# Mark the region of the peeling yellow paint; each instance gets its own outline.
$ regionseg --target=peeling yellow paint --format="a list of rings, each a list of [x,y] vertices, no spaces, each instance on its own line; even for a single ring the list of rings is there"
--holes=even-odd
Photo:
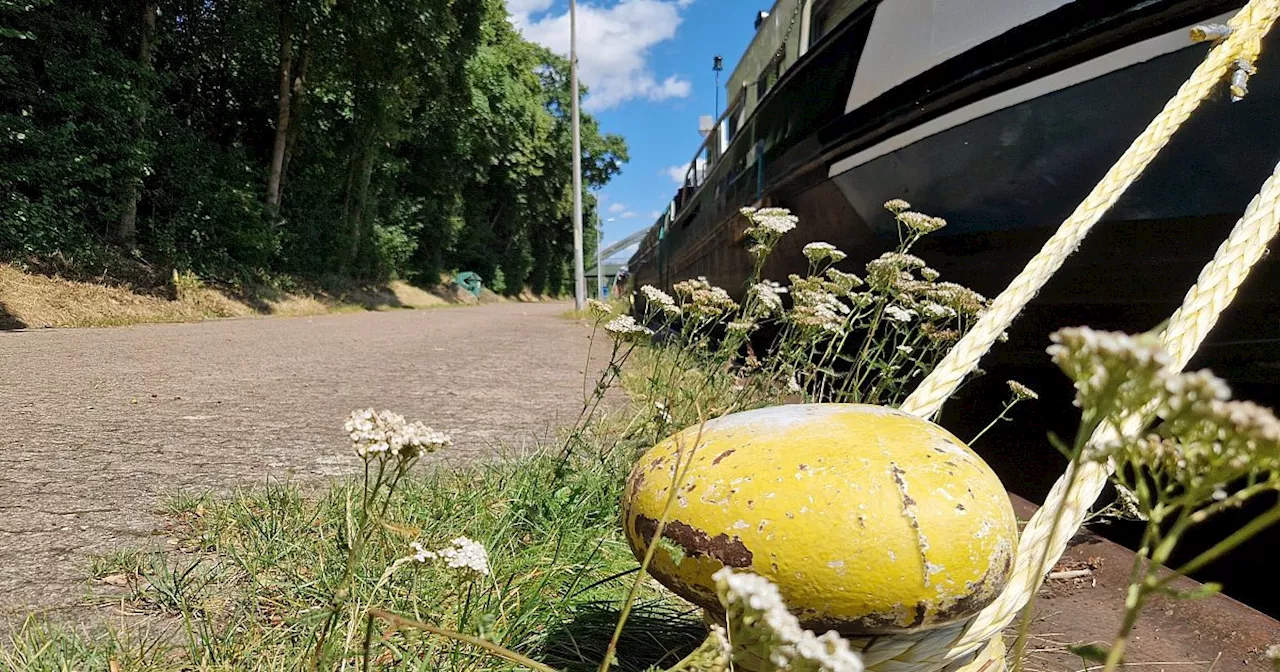
[[[891,409],[853,404],[787,405],[736,414],[708,422],[701,430],[701,441],[687,477],[705,491],[671,514],[688,543],[678,561],[659,546],[649,571],[665,585],[704,608],[717,609],[711,576],[729,558],[740,568],[772,579],[803,623],[865,633],[888,632],[934,627],[971,615],[993,600],[1008,579],[1017,529],[1008,497],[993,472],[967,446],[935,424]],[[677,443],[674,437],[653,448],[635,465],[624,508],[626,531],[633,550],[641,555],[649,542],[637,521],[658,519],[666,502]],[[678,439],[687,449],[700,431],[690,427]],[[665,478],[653,469],[655,464],[668,464]]]

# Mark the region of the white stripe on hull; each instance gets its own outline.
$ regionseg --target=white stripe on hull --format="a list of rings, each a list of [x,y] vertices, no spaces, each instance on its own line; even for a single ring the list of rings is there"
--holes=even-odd
[[[830,168],[828,177],[833,177],[923,139],[986,115],[1075,85],[1192,46],[1188,28],[1172,32],[1131,45],[1045,77],[994,95],[919,125],[836,162]],[[1207,22],[1225,22],[1232,14],[1226,13]]]
[[[860,61],[845,109],[847,113],[916,76],[947,60],[1071,2],[1073,0],[886,0],[876,9],[870,33]]]

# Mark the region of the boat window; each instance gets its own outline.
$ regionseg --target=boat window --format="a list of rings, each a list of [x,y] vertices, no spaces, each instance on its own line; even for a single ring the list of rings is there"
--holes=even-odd
[[[778,80],[780,76],[783,55],[779,54],[768,63],[762,70],[757,80],[756,87],[756,99],[757,103],[764,98],[768,91]]]
[[[842,21],[864,4],[867,0],[818,0],[813,9],[810,26],[809,45],[813,46],[829,33]]]

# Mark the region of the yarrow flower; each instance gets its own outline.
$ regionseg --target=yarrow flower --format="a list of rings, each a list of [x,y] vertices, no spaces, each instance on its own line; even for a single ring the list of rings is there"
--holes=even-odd
[[[676,305],[674,300],[671,296],[660,290],[650,285],[643,285],[640,290],[647,302],[653,305],[666,314],[671,315],[679,315],[681,311],[680,307]]]
[[[628,315],[619,315],[604,326],[605,330],[616,337],[624,340],[638,338],[644,336],[649,336],[653,334],[652,330],[644,326],[638,324],[632,316]]]
[[[927,264],[921,259],[913,255],[896,252],[889,252],[866,264],[867,282],[871,288],[880,291],[886,291],[900,289],[907,283],[915,281],[909,271],[925,268]]]
[[[768,231],[780,236],[793,230],[799,222],[799,218],[795,216],[786,208],[763,208],[753,212],[749,217],[753,224],[753,228],[760,232]]]
[[[986,309],[987,301],[984,296],[964,286],[950,282],[942,282],[930,286],[923,292],[927,299],[955,310],[958,314],[966,316],[976,316]]]
[[[750,221],[750,225],[743,232],[755,242],[749,249],[750,253],[758,259],[762,260],[770,254],[774,246],[781,237],[795,228],[799,220],[787,210],[783,208],[743,208],[740,212]]]
[[[672,289],[679,295],[689,297],[696,291],[700,289],[710,289],[711,285],[703,275],[698,277],[681,281],[674,284]]]
[[[932,320],[943,320],[956,317],[957,313],[955,309],[931,301],[921,305],[921,311],[925,318]]]
[[[823,242],[814,242],[804,245],[802,252],[810,262],[816,264],[828,259],[833,263],[837,263],[848,257],[845,253],[829,243]]]
[[[591,313],[598,317],[603,317],[612,314],[612,309],[610,305],[597,299],[587,299],[587,307]]]
[[[421,454],[435,451],[451,444],[451,439],[447,434],[434,430],[421,422],[407,423],[404,417],[386,410],[378,412],[371,408],[353,412],[344,423],[344,429],[348,432],[355,451],[361,458],[384,454],[400,458],[414,458]]]
[[[797,619],[788,610],[776,586],[763,577],[747,573],[735,573],[731,568],[723,568],[713,575],[719,600],[724,605],[731,659],[766,661],[775,669],[796,672],[864,672],[862,658],[834,631],[818,635],[801,627]]]
[[[915,316],[915,312],[897,305],[888,305],[884,311],[885,317],[890,320],[904,323],[911,322]]]
[[[442,560],[448,568],[456,570],[465,575],[481,577],[490,575],[487,551],[483,545],[466,537],[459,537],[452,540],[449,546],[433,551],[425,549],[422,544],[415,542],[411,543],[410,547],[414,552],[411,557],[415,562],[424,563],[434,560]]]
[[[758,314],[764,317],[783,310],[783,303],[780,295],[788,291],[778,283],[771,281],[761,281],[752,286],[748,293],[755,297],[759,308]]]
[[[1153,338],[1137,338],[1118,332],[1103,332],[1081,327],[1061,329],[1050,336],[1053,344],[1047,351],[1055,364],[1075,382],[1076,393],[1075,404],[1083,408],[1121,408],[1135,410],[1141,409],[1154,400],[1168,375],[1172,360]]]
[[[902,199],[891,199],[883,204],[883,207],[893,213],[898,214],[910,209],[911,205],[906,201]]]
[[[895,213],[899,221],[913,231],[922,234],[932,233],[945,227],[947,223],[945,219],[934,217],[917,212],[911,211]]]
[[[1007,385],[1016,400],[1020,401],[1025,400],[1032,400],[1039,399],[1039,395],[1033,390],[1020,382],[1013,380],[1008,380]]]
[[[672,286],[677,294],[683,297],[687,297],[683,309],[690,314],[706,318],[714,318],[736,311],[739,306],[728,294],[724,289],[711,285],[703,276],[695,279],[682,281]]]
[[[1128,413],[1155,410],[1156,424],[1136,439],[1115,434],[1109,441],[1089,446],[1084,459],[1114,462],[1118,479],[1136,493],[1138,513],[1155,521],[1169,492],[1176,492],[1184,509],[1191,512],[1209,502],[1231,500],[1238,504],[1252,495],[1247,488],[1231,495],[1233,484],[1271,479],[1280,468],[1280,419],[1269,409],[1247,401],[1229,401],[1230,391],[1223,381],[1207,371],[1180,373],[1171,370],[1172,360],[1151,335],[1135,336],[1077,328],[1055,332],[1050,352],[1056,364],[1075,382],[1077,404],[1095,416],[1116,418]],[[1134,487],[1141,479],[1152,477],[1169,485],[1159,490]],[[1210,514],[1198,512],[1191,519],[1198,523]]]
[[[834,268],[829,268],[824,272],[827,279],[838,287],[846,294],[851,292],[864,284],[861,278],[854,274],[841,271]]]
[[[797,324],[807,327],[815,327],[833,333],[841,332],[844,328],[845,316],[851,312],[850,307],[844,303],[834,294],[822,288],[811,288],[806,286],[793,288],[794,305],[789,317]]]

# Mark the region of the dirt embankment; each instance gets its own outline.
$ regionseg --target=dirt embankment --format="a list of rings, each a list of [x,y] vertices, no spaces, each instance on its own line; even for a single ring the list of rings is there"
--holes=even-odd
[[[504,300],[486,288],[478,299],[446,282],[437,287],[424,289],[398,280],[383,285],[328,288],[301,286],[288,290],[259,285],[232,288],[207,285],[191,274],[176,274],[162,283],[133,283],[69,279],[59,275],[27,272],[10,264],[0,263],[0,331],[27,328],[116,326],[145,323],[190,322],[220,318],[260,315],[297,316],[407,308],[425,308]],[[540,297],[522,296],[519,300],[532,301]]]

